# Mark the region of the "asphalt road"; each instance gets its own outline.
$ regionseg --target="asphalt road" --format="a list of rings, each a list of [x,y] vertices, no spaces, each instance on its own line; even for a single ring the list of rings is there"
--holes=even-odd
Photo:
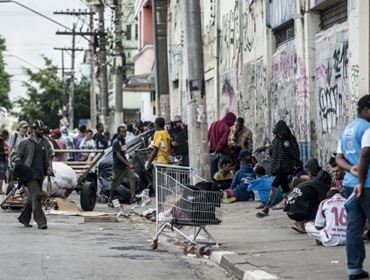
[[[22,279],[33,280],[50,279],[77,280],[88,279],[178,279],[234,279],[229,274],[206,258],[196,258],[183,255],[181,248],[169,238],[161,238],[160,246],[158,251],[152,251],[149,245],[155,225],[135,217],[116,223],[84,223],[83,217],[61,216],[47,216],[49,229],[45,231],[38,230],[36,224],[31,228],[25,228],[17,222],[18,212],[7,210],[0,210],[0,279]],[[97,209],[106,210],[106,206],[102,205]]]

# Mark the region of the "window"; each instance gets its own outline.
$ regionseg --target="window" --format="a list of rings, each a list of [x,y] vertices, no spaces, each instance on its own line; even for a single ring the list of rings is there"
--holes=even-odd
[[[138,40],[138,24],[135,24],[135,40]]]
[[[132,38],[132,30],[131,32],[132,27],[129,23],[127,26],[126,24],[126,39],[130,41]]]
[[[275,31],[274,33],[276,41],[276,48],[286,42],[294,38],[294,22],[292,19],[289,23],[276,30]]]
[[[342,3],[337,4],[334,6],[323,11],[321,11],[320,16],[320,27],[324,30],[325,30],[331,27],[335,24],[339,24],[344,22],[347,21],[348,17],[348,5],[347,1],[343,1]]]

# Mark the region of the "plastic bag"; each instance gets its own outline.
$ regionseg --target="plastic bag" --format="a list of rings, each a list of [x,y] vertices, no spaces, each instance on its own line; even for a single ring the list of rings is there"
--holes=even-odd
[[[71,167],[64,163],[60,162],[53,162],[53,170],[54,176],[50,177],[51,183],[51,195],[54,197],[59,197],[64,196],[66,190],[71,189],[75,189],[77,185],[77,176],[73,169]],[[48,178],[46,176],[43,182],[43,190],[47,192]]]

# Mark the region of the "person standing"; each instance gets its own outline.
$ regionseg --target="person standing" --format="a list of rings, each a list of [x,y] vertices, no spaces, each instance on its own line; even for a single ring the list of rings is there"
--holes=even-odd
[[[28,130],[29,126],[27,122],[23,120],[19,122],[17,131],[16,131],[13,133],[11,135],[9,139],[9,144],[11,151],[17,145],[24,139],[28,136]]]
[[[127,147],[125,137],[126,139],[126,128],[123,126],[119,126],[117,129],[118,136],[114,141],[112,145],[113,157],[113,177],[109,194],[109,199],[108,206],[113,207],[112,201],[114,198],[117,188],[122,182],[125,177],[129,179],[130,186],[131,192],[131,202],[133,202],[135,198],[136,190],[136,185],[139,178],[138,174],[133,170],[133,166],[126,157],[126,153]]]
[[[262,218],[268,215],[270,209],[274,200],[277,191],[280,186],[285,194],[290,191],[288,178],[293,171],[295,166],[299,164],[300,160],[300,153],[299,149],[298,144],[295,137],[285,122],[286,121],[280,120],[276,125],[273,132],[275,136],[272,143],[272,174],[274,177],[272,184],[272,188],[268,202],[264,209],[260,212],[257,213],[256,217]]]
[[[365,249],[364,242],[362,237],[366,220],[370,220],[370,125],[370,95],[366,95],[359,99],[357,106],[358,117],[351,122],[345,127],[338,144],[336,159],[338,166],[345,170],[345,174],[343,182],[344,191],[347,196],[354,192],[356,198],[350,205],[351,207],[347,209],[347,235],[346,244],[347,264],[349,279],[361,279],[369,277],[369,273],[363,270],[363,262],[365,258]]]
[[[79,132],[77,136],[73,139],[73,145],[75,149],[79,149],[81,143],[85,137],[86,135],[86,131],[87,129],[85,125],[81,125],[79,128]],[[76,161],[80,161],[82,156],[81,157],[81,153],[74,153],[74,160]]]
[[[214,122],[211,125],[208,132],[209,145],[210,159],[211,177],[213,177],[218,170],[219,169],[218,164],[220,160],[225,158],[229,160],[231,156],[231,152],[228,145],[228,141],[230,132],[230,128],[234,125],[236,118],[235,114],[229,111],[222,119]]]
[[[26,227],[31,227],[30,222],[32,213],[34,219],[37,224],[39,229],[47,229],[47,220],[43,211],[41,201],[42,183],[45,175],[52,175],[52,162],[53,154],[51,145],[48,140],[44,136],[44,123],[37,119],[32,125],[32,136],[20,142],[11,153],[11,160],[12,166],[16,166],[18,164],[24,164],[26,167],[31,168],[33,174],[31,178],[25,183],[29,192],[30,196],[29,200],[26,203],[21,214],[17,220]]]
[[[6,179],[7,168],[8,164],[7,165],[8,152],[7,141],[9,136],[9,132],[7,130],[3,130],[1,133],[0,138],[0,194],[3,194],[3,183]]]
[[[188,136],[187,128],[183,123],[181,117],[182,116],[176,115],[173,120],[173,124],[169,132],[171,139],[171,145],[173,152],[175,156],[181,156],[181,166],[189,166],[189,157]]]
[[[100,150],[101,149],[105,150],[108,146],[108,142],[104,136],[103,134],[104,130],[104,125],[101,123],[97,123],[96,127],[97,133],[95,134],[93,138],[96,143],[96,148]]]
[[[151,145],[153,148],[153,150],[149,159],[147,163],[146,164],[146,170],[150,167],[152,163],[164,164],[168,164],[169,160],[170,146],[170,137],[169,133],[165,130],[165,120],[161,117],[157,117],[159,118],[156,118],[154,123],[155,129],[155,133]]]
[[[97,148],[96,145],[96,141],[94,141],[93,136],[93,132],[90,128],[86,131],[86,135],[84,139],[80,142],[79,149],[84,150],[94,150]],[[91,160],[94,158],[95,154],[94,153],[84,152],[86,153],[81,153],[81,157],[80,160],[83,161]]]

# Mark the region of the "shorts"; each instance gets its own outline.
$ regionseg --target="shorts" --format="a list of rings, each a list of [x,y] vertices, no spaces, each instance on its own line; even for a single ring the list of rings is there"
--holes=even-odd
[[[139,177],[137,173],[131,169],[127,168],[128,169],[124,169],[120,170],[120,169],[113,170],[113,177],[112,182],[111,189],[116,189],[122,182],[124,178],[128,178],[130,182],[137,182],[139,179]]]
[[[2,161],[0,161],[0,180],[3,181],[1,180],[6,180],[6,173],[7,167],[6,162]]]

